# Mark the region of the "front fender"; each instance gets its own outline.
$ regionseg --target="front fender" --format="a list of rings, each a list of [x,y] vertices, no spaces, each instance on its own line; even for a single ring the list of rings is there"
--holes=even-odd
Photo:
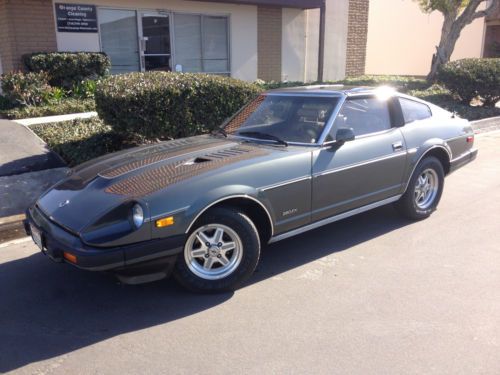
[[[217,188],[207,192],[193,202],[193,203],[185,212],[184,219],[187,224],[184,232],[187,233],[191,228],[192,224],[205,212],[211,207],[223,201],[235,198],[249,199],[259,204],[267,213],[272,224],[274,221],[274,213],[270,204],[266,198],[259,194],[258,190],[253,187],[245,185],[230,185]]]

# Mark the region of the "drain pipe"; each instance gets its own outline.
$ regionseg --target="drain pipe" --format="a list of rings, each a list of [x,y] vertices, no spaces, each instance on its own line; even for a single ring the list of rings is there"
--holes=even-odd
[[[323,82],[324,64],[324,57],[325,37],[325,33],[326,11],[326,7],[325,0],[323,1],[320,7],[320,14],[319,37],[318,61],[318,71],[317,78],[319,82]]]
[[[310,10],[305,10],[305,18],[306,16],[305,23],[305,31],[304,40],[305,38],[304,44],[305,48],[304,59],[304,61],[303,82],[307,82],[307,78],[308,60],[308,54],[309,26],[309,14]]]

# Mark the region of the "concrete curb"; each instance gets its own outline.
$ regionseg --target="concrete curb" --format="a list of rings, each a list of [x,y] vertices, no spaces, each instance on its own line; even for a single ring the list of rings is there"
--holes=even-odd
[[[78,113],[72,114],[51,116],[14,120],[13,121],[24,126],[28,127],[32,125],[49,123],[56,122],[68,121],[76,119],[85,119],[95,117],[97,116],[97,112],[86,112],[84,113]]]
[[[487,118],[479,120],[473,121],[471,123],[475,133],[482,133],[491,131],[498,130],[500,129],[500,116],[496,116],[496,117]]]

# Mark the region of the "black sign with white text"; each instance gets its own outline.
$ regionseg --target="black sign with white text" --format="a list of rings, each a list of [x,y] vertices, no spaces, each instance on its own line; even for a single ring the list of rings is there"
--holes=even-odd
[[[96,5],[76,4],[69,4],[55,3],[55,7],[57,24],[57,30],[60,32],[69,32],[92,33],[98,32]]]

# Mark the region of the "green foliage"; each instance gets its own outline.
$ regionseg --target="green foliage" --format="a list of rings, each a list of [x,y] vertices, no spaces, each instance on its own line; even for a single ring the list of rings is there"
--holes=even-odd
[[[349,77],[343,80],[335,82],[349,86],[371,86],[369,87],[386,85],[390,86],[400,91],[415,90],[421,90],[427,88],[429,85],[424,78],[412,76],[386,75],[362,75],[364,76],[353,77]]]
[[[261,89],[255,85],[231,78],[212,75],[159,72],[146,72],[111,76],[99,82],[95,93],[96,107],[100,117],[117,132],[124,135],[136,134],[146,139],[161,139],[185,137],[210,131],[221,125],[223,121],[234,113],[243,105],[259,93]]]
[[[37,106],[48,102],[52,89],[48,83],[48,76],[46,72],[33,73],[13,72],[2,75],[0,79],[1,83],[1,87],[5,98],[10,102],[12,106]]]
[[[0,111],[4,111],[13,108],[13,105],[10,100],[5,97],[2,95],[0,95]]]
[[[470,0],[416,0],[423,12],[428,13],[432,12],[432,11],[436,10],[444,14],[453,12],[457,12],[466,7]]]
[[[274,81],[264,81],[259,79],[253,82],[253,83],[259,87],[264,90],[268,90],[281,88],[292,87],[307,85],[313,85],[317,82],[305,83],[298,81],[288,81],[284,82]]]
[[[84,100],[69,98],[64,98],[58,101],[39,106],[29,106],[13,108],[5,108],[0,111],[0,117],[4,117],[10,119],[20,119],[38,117],[76,113],[95,111],[95,102],[91,99],[84,99]]]
[[[79,82],[73,85],[73,87],[71,91],[72,96],[76,98],[86,99],[91,98],[93,99],[95,94],[96,88],[96,81],[94,80],[88,80],[80,82]]]
[[[51,53],[38,53],[28,54],[23,56],[23,63],[29,71],[36,72],[47,72],[49,76],[49,82],[52,86],[61,87],[67,90],[71,90],[75,86],[86,80],[95,80],[108,74],[111,65],[110,60],[104,53],[86,52],[55,52]]]
[[[500,100],[500,58],[469,58],[450,62],[440,67],[437,77],[438,81],[442,83],[465,104],[469,104],[471,100],[477,97],[481,98],[485,106],[489,107],[494,106],[497,101]]]
[[[61,156],[71,167],[107,153],[117,151],[123,148],[133,146],[130,144],[124,143],[120,136],[112,132],[111,128],[97,118],[85,119],[36,125],[31,126],[32,130],[49,145],[49,147]]]

